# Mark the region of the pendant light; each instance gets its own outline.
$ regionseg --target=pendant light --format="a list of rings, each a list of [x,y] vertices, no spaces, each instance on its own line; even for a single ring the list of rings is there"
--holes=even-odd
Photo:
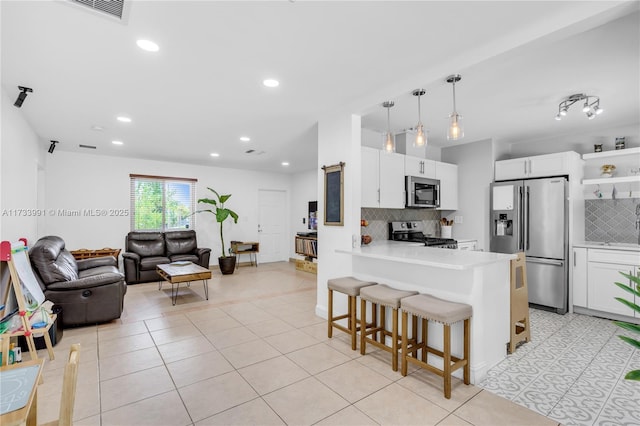
[[[394,105],[394,101],[386,101],[381,105],[385,108],[387,108],[387,131],[384,137],[383,151],[389,153],[395,152],[395,145],[394,136],[391,131],[390,126],[390,110]]]
[[[450,124],[447,133],[447,140],[458,140],[464,137],[464,133],[461,121],[462,121],[462,117],[457,113],[456,106],[455,87],[455,83],[461,80],[461,75],[455,74],[447,77],[446,82],[453,84],[453,112],[449,116],[450,120]]]
[[[413,147],[422,147],[427,145],[427,139],[421,119],[421,108],[420,97],[427,92],[423,89],[416,89],[411,93],[418,98],[418,123],[416,127],[417,133],[413,143]]]

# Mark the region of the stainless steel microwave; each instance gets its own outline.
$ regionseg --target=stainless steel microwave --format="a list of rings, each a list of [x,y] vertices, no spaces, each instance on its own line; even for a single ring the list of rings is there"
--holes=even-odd
[[[440,181],[435,179],[430,179],[412,176],[406,176],[405,184],[406,194],[406,207],[417,208],[436,208],[440,206]]]

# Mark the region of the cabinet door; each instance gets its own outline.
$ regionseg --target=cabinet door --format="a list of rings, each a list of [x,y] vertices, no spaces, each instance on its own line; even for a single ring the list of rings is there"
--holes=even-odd
[[[440,162],[436,162],[436,178],[440,180],[440,206],[437,210],[458,210],[458,166],[453,164],[444,163]]]
[[[379,158],[380,150],[368,147],[362,147],[361,150],[361,207],[379,207]]]
[[[404,173],[404,155],[393,153],[387,153],[380,151],[379,159],[380,169],[379,177],[380,195],[380,200],[379,207],[384,208],[405,208]]]
[[[435,161],[419,157],[409,156],[405,156],[404,159],[405,163],[404,170],[404,174],[410,176],[415,176],[429,178],[435,178],[436,174],[435,165]]]
[[[631,273],[635,270],[635,266],[627,265],[593,262],[588,262],[588,292],[587,296],[588,308],[606,312],[618,314],[633,317],[635,312],[614,298],[619,297],[633,301],[633,295],[619,288],[613,283],[618,282],[629,285],[630,281],[621,275],[620,271],[627,273]]]
[[[474,240],[472,241],[462,242],[458,242],[458,249],[460,250],[464,250],[475,251],[477,247],[477,242],[478,241]]]
[[[519,158],[515,159],[505,160],[495,162],[495,181],[501,180],[518,179],[527,177],[528,169],[528,158]]]
[[[587,307],[587,248],[573,248],[573,306]]]
[[[539,156],[529,157],[528,172],[528,177],[539,177],[560,175],[564,175],[568,174],[568,167],[567,156],[563,153],[559,153],[557,154],[541,155]]]

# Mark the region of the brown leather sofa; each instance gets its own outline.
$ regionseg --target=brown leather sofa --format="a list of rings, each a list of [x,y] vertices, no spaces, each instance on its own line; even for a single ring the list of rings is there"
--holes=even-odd
[[[154,232],[130,232],[125,238],[125,251],[123,255],[125,278],[126,284],[133,284],[163,280],[156,272],[157,265],[180,261],[189,261],[208,269],[211,249],[207,248],[198,248],[195,230],[186,230],[184,231]]]
[[[65,242],[58,236],[47,236],[38,240],[29,250],[29,256],[34,273],[47,299],[62,307],[63,325],[69,326],[100,323],[119,318],[123,310],[124,296],[127,290],[123,275],[118,268],[118,260],[111,256],[76,260],[65,248]]]

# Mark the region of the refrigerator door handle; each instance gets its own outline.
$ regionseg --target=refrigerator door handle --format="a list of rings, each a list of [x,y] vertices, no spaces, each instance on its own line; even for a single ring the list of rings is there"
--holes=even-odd
[[[532,258],[526,257],[526,262],[542,264],[546,264],[554,266],[562,266],[564,265],[564,261],[560,260],[553,260],[537,258]]]
[[[523,214],[524,204],[523,187],[519,185],[518,190],[518,240],[517,244],[520,251],[524,251],[524,227]]]
[[[525,251],[530,249],[529,248],[529,213],[529,189],[530,189],[527,185],[525,193],[525,207],[524,216],[525,236],[524,234],[525,240]]]

